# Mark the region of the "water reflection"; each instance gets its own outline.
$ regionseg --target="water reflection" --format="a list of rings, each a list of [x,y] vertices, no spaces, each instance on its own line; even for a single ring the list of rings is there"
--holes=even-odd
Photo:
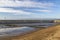
[[[35,28],[27,27],[16,27],[14,28],[4,28],[0,29],[0,36],[11,36],[20,34],[25,33],[30,31],[35,30]]]
[[[0,36],[13,36],[25,33],[36,30],[36,28],[30,27],[12,27],[14,28],[2,25],[0,25]],[[39,25],[44,25],[42,26],[38,26],[41,27],[49,27],[47,26],[55,25],[55,23],[37,23],[33,24],[27,24],[30,25],[36,25],[34,24]],[[21,25],[23,24],[19,24],[17,25]],[[25,25],[25,24],[24,23],[24,25]]]

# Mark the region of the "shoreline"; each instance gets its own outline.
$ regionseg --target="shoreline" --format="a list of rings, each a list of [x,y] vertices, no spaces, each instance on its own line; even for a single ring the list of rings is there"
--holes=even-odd
[[[43,30],[53,27],[59,25],[57,24],[52,26],[51,26],[47,28],[42,29],[38,28],[38,29],[30,32],[19,35],[15,36],[10,36],[0,37],[1,40],[10,40],[15,39],[22,38],[27,35],[29,35],[33,33],[35,33],[40,30],[40,31]]]

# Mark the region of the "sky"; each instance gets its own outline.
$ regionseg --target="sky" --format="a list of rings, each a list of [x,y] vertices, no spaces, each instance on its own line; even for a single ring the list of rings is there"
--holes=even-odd
[[[60,0],[0,0],[0,19],[4,19],[3,20],[7,19],[11,20],[10,19],[14,20],[14,19],[18,20],[23,19],[52,19],[57,18],[55,19],[60,19]]]

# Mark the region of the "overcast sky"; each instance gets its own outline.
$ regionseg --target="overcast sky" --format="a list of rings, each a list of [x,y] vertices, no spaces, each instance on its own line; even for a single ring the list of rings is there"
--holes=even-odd
[[[44,18],[42,19],[47,18],[60,18],[60,0],[0,0],[0,19],[37,19]]]

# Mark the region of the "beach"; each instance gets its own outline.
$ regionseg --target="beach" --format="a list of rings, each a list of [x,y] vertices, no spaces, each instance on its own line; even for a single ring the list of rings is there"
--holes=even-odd
[[[25,35],[21,36],[17,36],[8,38],[7,40],[60,40],[60,37],[59,32],[60,34],[59,30],[60,32],[60,25],[54,25],[56,26],[49,27],[45,29],[39,30],[35,32]]]

